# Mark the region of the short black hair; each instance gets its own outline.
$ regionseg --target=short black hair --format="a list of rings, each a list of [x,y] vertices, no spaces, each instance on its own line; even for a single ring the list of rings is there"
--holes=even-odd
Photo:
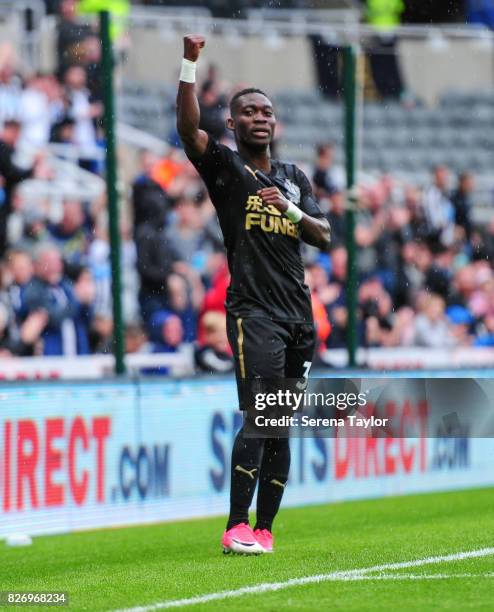
[[[267,94],[263,91],[257,88],[250,87],[252,88],[246,88],[239,91],[231,98],[229,107],[230,109],[230,114],[233,115],[233,111],[236,103],[239,98],[247,94],[258,93],[263,95],[268,98]]]
[[[334,143],[332,142],[324,142],[326,143],[321,143],[317,144],[316,148],[316,152],[318,156],[320,156],[329,150],[334,150]]]
[[[22,123],[20,119],[14,118],[10,118],[6,120],[5,120],[3,124],[3,128],[15,127],[19,128],[22,127]]]

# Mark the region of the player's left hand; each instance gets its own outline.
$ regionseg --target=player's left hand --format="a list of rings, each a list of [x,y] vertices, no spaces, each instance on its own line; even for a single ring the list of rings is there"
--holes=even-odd
[[[278,188],[273,186],[274,187],[268,187],[258,190],[257,194],[262,200],[265,205],[272,205],[280,211],[284,212],[287,210],[289,203],[287,199],[283,195]]]

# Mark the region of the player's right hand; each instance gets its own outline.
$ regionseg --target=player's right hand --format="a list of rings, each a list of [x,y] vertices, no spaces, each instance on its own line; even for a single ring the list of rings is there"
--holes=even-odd
[[[205,37],[199,34],[191,34],[184,36],[184,58],[190,61],[196,62],[199,56],[201,50],[205,45]]]

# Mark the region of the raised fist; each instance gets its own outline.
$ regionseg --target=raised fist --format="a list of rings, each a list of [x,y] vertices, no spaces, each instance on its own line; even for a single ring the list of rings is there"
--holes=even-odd
[[[197,34],[191,34],[184,36],[184,58],[191,61],[197,61],[201,50],[205,45],[205,37],[201,35]]]

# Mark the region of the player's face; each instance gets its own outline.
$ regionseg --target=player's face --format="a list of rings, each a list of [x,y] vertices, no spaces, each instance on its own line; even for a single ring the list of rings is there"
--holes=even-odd
[[[268,98],[261,94],[254,93],[242,96],[237,102],[233,119],[233,128],[238,141],[252,147],[266,146],[272,141],[275,129],[276,121],[272,105]]]

